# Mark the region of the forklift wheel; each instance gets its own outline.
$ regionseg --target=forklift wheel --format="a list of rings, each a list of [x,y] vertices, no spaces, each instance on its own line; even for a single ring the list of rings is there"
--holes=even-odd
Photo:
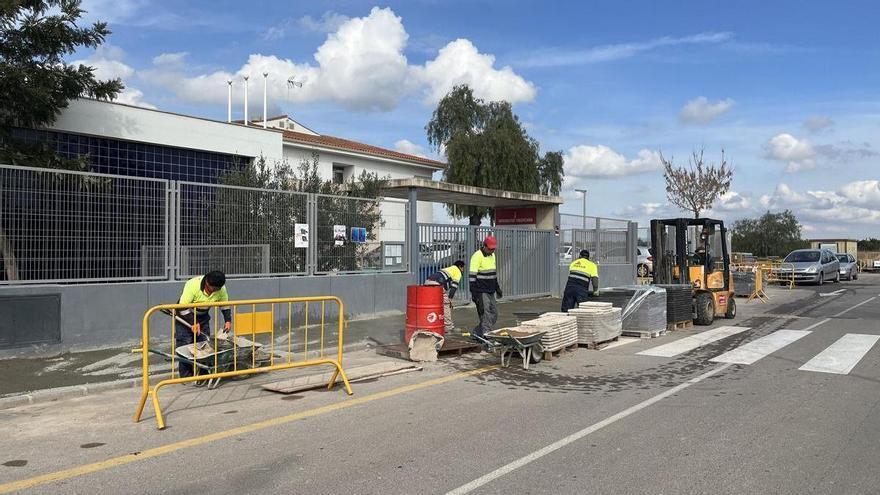
[[[714,319],[715,311],[713,298],[711,294],[704,292],[700,292],[695,298],[695,303],[696,317],[694,323],[701,325],[711,325]]]
[[[734,297],[728,297],[727,309],[725,314],[725,318],[730,319],[734,319],[736,315],[736,303]]]

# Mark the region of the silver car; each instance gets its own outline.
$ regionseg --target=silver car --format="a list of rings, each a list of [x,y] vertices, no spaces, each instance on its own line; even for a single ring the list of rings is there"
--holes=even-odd
[[[839,262],[839,274],[842,280],[858,280],[858,264],[855,258],[852,254],[837,254],[836,256]]]
[[[637,273],[639,277],[648,277],[652,275],[653,267],[653,255],[651,248],[641,246],[637,246]]]
[[[791,252],[784,260],[777,273],[780,280],[789,280],[793,278],[795,282],[811,282],[820,285],[827,281],[839,282],[841,276],[839,271],[840,264],[835,254],[826,249],[800,249]]]

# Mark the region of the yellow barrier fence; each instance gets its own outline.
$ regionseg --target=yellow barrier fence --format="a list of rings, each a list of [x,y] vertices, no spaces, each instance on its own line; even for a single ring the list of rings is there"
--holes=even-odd
[[[142,352],[142,391],[134,422],[139,422],[148,398],[151,398],[159,429],[164,429],[165,424],[158,396],[159,389],[167,385],[197,382],[213,388],[223,379],[309,366],[332,365],[335,370],[328,384],[331,389],[340,377],[349,396],[353,392],[343,368],[344,304],[339,298],[331,296],[245,300],[194,304],[165,304],[150,308],[142,318],[142,345],[131,352]],[[150,347],[150,318],[161,311],[170,317],[171,353],[166,353],[159,347]],[[164,356],[171,364],[171,376],[150,386],[150,353]],[[200,309],[211,315],[209,329],[201,328],[199,332],[204,338],[185,336],[193,342],[177,346],[177,332],[191,332]],[[327,302],[336,306],[336,338],[325,333]],[[232,316],[231,335],[221,334],[221,308],[229,308]],[[175,367],[182,362],[193,368],[193,376],[180,376]],[[328,343],[337,345],[335,356],[324,352]],[[311,328],[314,341],[310,352],[309,332]],[[320,305],[320,318],[310,314],[310,309],[316,313]],[[279,344],[277,340],[285,335],[287,339]],[[297,353],[301,353],[301,359],[297,359]]]

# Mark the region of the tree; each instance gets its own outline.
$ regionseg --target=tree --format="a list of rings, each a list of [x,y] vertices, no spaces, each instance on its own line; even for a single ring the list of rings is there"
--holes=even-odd
[[[83,13],[79,0],[14,0],[0,3],[0,162],[40,167],[84,169],[87,163],[84,159],[67,160],[61,158],[45,144],[28,144],[13,138],[12,131],[17,127],[33,129],[51,125],[70,100],[83,96],[101,99],[113,99],[124,87],[120,79],[101,81],[94,76],[95,68],[80,64],[72,65],[65,61],[65,57],[74,54],[79,48],[94,48],[103,43],[110,32],[105,22],[97,22],[89,27],[80,27],[76,24]]]
[[[667,198],[674,205],[693,214],[695,218],[699,218],[701,213],[711,208],[717,198],[729,191],[732,180],[733,169],[729,166],[722,149],[720,165],[704,163],[704,153],[702,149],[698,152],[694,151],[688,165],[684,167],[675,167],[672,156],[667,160],[660,152],[660,158],[664,168],[664,176],[666,183]]]
[[[871,238],[858,241],[857,246],[860,251],[880,251],[880,239],[875,238]]]
[[[439,152],[445,152],[448,164],[443,177],[446,182],[464,185],[531,193],[547,191],[558,195],[563,176],[561,152],[551,152],[541,158],[538,143],[528,135],[508,102],[485,102],[481,99],[475,98],[470,88],[458,85],[440,101],[426,127],[428,142]],[[454,209],[448,208],[451,214],[469,218],[470,225],[479,225],[482,219],[491,212],[488,208],[469,206]]]
[[[295,223],[309,223],[305,196],[297,193],[312,193],[321,194],[317,198],[317,230],[310,233],[312,242],[318,247],[317,271],[350,271],[381,267],[381,255],[375,245],[347,242],[337,247],[333,237],[333,226],[364,227],[367,231],[367,241],[376,241],[379,229],[384,225],[377,198],[388,181],[374,173],[363,172],[343,185],[322,179],[318,173],[319,155],[314,152],[311,160],[303,160],[295,170],[284,161],[269,165],[263,157],[222,175],[219,183],[235,188],[220,188],[209,201],[217,205],[214,211],[208,212],[202,200],[188,201],[193,207],[183,215],[193,214],[203,229],[193,233],[192,239],[182,239],[183,243],[199,244],[198,237],[209,236],[212,244],[238,245],[268,242],[270,251],[270,272],[275,273],[290,273],[306,271],[306,250],[295,247]],[[234,219],[234,226],[230,226],[230,219]],[[354,198],[373,199],[368,201]]]
[[[777,213],[767,212],[759,218],[737,220],[732,227],[732,242],[733,250],[739,252],[749,252],[759,257],[778,256],[786,256],[791,250],[807,247],[807,242],[801,239],[801,226],[793,213],[789,210]]]
[[[63,59],[81,47],[93,48],[103,43],[110,32],[105,23],[99,22],[87,28],[77,27],[76,22],[82,14],[79,0],[15,0],[0,2],[0,163],[37,167],[86,170],[88,162],[84,156],[71,159],[62,158],[46,143],[28,143],[13,138],[13,128],[38,128],[51,124],[70,99],[84,96],[105,99],[114,97],[124,88],[120,80],[98,81],[94,75],[94,68],[82,65],[70,65]],[[5,280],[18,280],[20,276],[15,247],[0,223],[0,254]],[[39,225],[30,225],[31,230],[40,231],[43,227]]]

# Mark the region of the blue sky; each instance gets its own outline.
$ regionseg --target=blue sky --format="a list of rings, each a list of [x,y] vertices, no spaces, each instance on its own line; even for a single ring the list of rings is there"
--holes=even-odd
[[[469,83],[482,98],[509,100],[543,150],[562,150],[566,157],[565,211],[580,212],[582,203],[574,188],[587,188],[589,214],[639,219],[680,214],[667,203],[658,157],[660,152],[683,163],[693,149],[704,148],[708,159],[717,161],[722,147],[736,170],[732,190],[710,214],[730,220],[790,207],[799,217],[808,237],[880,236],[880,42],[875,29],[880,7],[871,2],[599,2],[465,2],[417,1],[377,3],[354,1],[306,2],[152,2],[145,0],[84,0],[89,18],[108,20],[113,33],[104,49],[76,54],[107,76],[121,76],[129,87],[121,101],[218,119],[226,119],[226,78],[235,80],[234,117],[242,118],[241,75],[251,74],[251,115],[261,112],[263,70],[270,73],[270,106],[320,132],[436,157],[425,141],[424,127],[438,98],[456,83]],[[303,87],[288,90],[284,81],[292,75],[305,82]]]

